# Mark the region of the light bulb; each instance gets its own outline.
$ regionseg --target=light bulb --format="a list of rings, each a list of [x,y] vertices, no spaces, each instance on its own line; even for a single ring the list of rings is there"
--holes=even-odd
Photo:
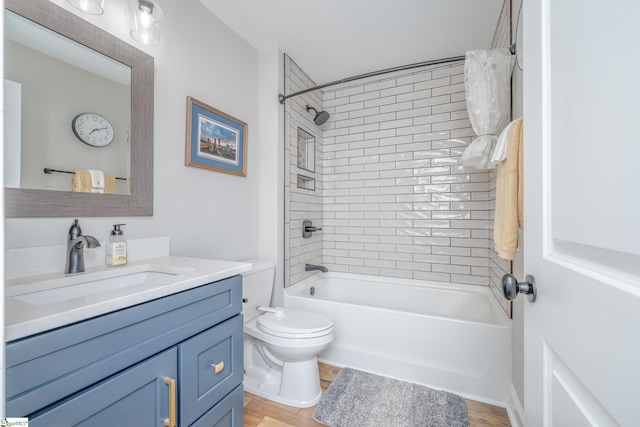
[[[150,14],[144,11],[141,11],[139,15],[140,23],[143,28],[149,28],[152,20]]]
[[[145,45],[154,46],[158,44],[163,22],[163,13],[161,8],[152,0],[128,0],[130,31],[131,37],[135,40]]]

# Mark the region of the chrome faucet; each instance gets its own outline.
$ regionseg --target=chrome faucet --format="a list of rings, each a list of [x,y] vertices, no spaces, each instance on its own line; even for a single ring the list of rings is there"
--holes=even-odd
[[[325,266],[319,265],[305,264],[305,271],[311,271],[318,270],[324,273],[328,272],[328,270]]]
[[[67,245],[66,257],[65,274],[73,274],[83,272],[85,271],[84,262],[84,251],[85,243],[88,248],[101,247],[99,242],[94,236],[84,236],[78,223],[78,219],[76,219],[69,230]]]

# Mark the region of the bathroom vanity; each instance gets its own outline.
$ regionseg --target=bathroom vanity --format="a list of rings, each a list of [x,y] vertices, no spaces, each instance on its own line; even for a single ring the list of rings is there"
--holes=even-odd
[[[31,280],[8,280],[6,296],[7,314],[6,383],[6,414],[12,417],[28,417],[31,426],[99,426],[124,425],[147,426],[241,426],[243,422],[242,355],[243,324],[242,319],[242,273],[250,268],[250,264],[168,257],[164,257],[117,271],[116,282],[135,274],[134,284],[86,294],[84,287],[100,286],[115,269],[98,269],[84,276],[96,280],[69,284],[67,279],[76,280],[83,275]],[[154,276],[145,283],[136,271],[141,269],[179,272],[167,277]],[[59,294],[59,286],[45,284],[66,284],[62,288],[75,287],[74,295]],[[49,292],[46,299],[38,299],[42,292]],[[120,307],[114,310],[114,300]]]

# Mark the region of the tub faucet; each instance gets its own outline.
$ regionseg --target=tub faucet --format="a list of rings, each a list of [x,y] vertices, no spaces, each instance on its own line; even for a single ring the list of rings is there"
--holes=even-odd
[[[325,266],[319,265],[305,264],[305,271],[311,271],[318,270],[324,273],[328,272],[328,270]]]
[[[84,236],[78,222],[77,218],[69,230],[67,245],[66,257],[65,274],[73,274],[83,272],[85,271],[84,262],[84,251],[85,243],[88,248],[101,247],[99,242],[94,236]]]

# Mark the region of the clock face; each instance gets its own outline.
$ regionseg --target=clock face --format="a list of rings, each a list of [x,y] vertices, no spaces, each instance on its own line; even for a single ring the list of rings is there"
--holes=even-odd
[[[109,121],[99,114],[93,113],[81,113],[74,118],[72,122],[72,128],[75,136],[83,142],[91,146],[98,147],[105,146],[112,142],[114,135],[113,127]]]

